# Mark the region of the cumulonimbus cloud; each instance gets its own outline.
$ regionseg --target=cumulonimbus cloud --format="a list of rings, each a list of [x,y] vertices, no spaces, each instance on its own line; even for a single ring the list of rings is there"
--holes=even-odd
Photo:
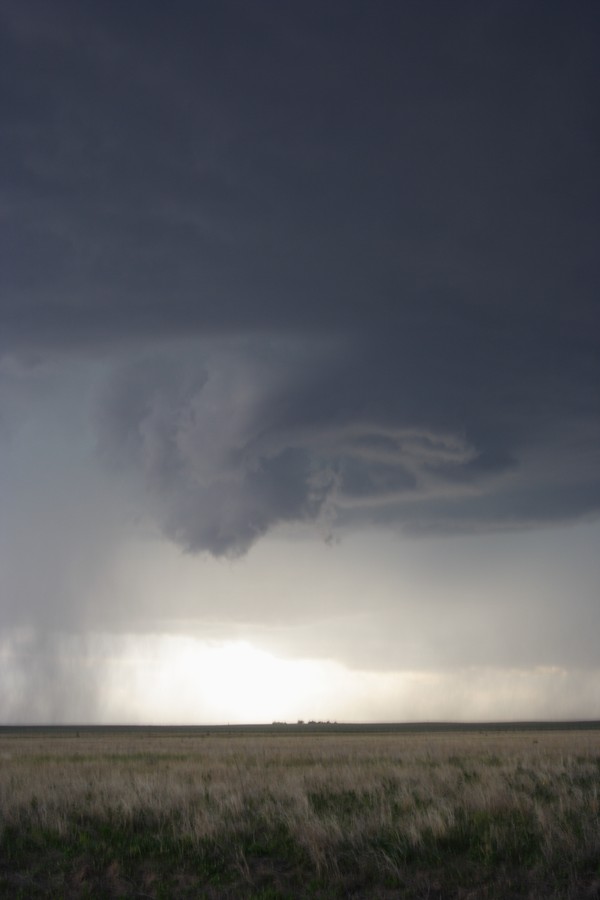
[[[245,553],[254,542],[281,523],[318,522],[333,530],[354,524],[378,523],[414,532],[469,531],[528,526],[593,513],[600,499],[591,471],[578,478],[555,436],[548,448],[531,446],[530,434],[522,433],[522,410],[516,409],[512,421],[492,420],[479,444],[477,438],[481,409],[472,401],[464,416],[466,427],[448,427],[463,412],[463,398],[457,397],[454,409],[420,406],[418,419],[390,403],[376,407],[370,418],[361,403],[352,404],[352,367],[346,360],[329,384],[313,358],[313,377],[307,378],[300,351],[294,357],[281,353],[266,360],[259,341],[241,349],[232,344],[190,354],[164,353],[117,366],[100,393],[95,420],[98,445],[105,460],[140,477],[148,504],[166,534],[189,551],[235,556]],[[321,394],[333,391],[334,419],[326,416]],[[513,446],[506,447],[507,429]],[[334,396],[343,384],[344,395]],[[580,452],[580,463],[590,456]]]

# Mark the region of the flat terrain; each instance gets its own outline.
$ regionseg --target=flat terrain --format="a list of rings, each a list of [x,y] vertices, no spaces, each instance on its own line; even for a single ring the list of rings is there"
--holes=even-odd
[[[0,729],[0,897],[196,897],[483,898],[600,898],[600,729],[593,727],[474,726],[458,730],[441,726],[415,727],[279,726],[266,728],[176,729]]]

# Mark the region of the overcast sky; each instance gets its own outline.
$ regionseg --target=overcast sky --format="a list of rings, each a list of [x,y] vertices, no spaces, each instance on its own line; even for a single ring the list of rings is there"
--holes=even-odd
[[[0,504],[0,722],[219,722],[234,721],[600,718],[600,56],[600,10],[596,2],[409,2],[338,0],[177,0],[169,5],[148,0],[2,0],[0,7]]]

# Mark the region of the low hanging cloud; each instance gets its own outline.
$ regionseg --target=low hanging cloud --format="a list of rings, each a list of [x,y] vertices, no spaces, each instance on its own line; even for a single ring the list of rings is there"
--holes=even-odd
[[[99,451],[107,464],[139,479],[149,510],[168,537],[189,551],[236,557],[246,552],[253,543],[281,523],[317,523],[327,534],[357,525],[382,524],[414,533],[468,532],[550,524],[594,514],[600,509],[600,486],[597,482],[593,420],[583,415],[576,431],[573,410],[568,407],[545,443],[537,437],[543,413],[525,415],[530,399],[514,406],[510,415],[488,415],[476,396],[462,395],[457,381],[455,402],[443,408],[427,398],[428,384],[421,385],[418,417],[381,392],[370,416],[348,358],[341,353],[334,367],[305,345],[293,349],[272,339],[267,352],[260,342],[221,342],[220,347],[163,351],[116,367],[100,391],[95,411],[95,426]],[[372,375],[368,394],[377,399],[379,381]],[[560,431],[559,425],[570,425],[570,443]]]
[[[201,362],[180,363],[166,358],[146,360],[119,368],[112,376],[99,401],[96,420],[100,451],[114,465],[138,470],[166,534],[191,551],[206,550],[216,555],[238,555],[278,523],[335,519],[339,510],[370,510],[393,503],[407,496],[428,496],[447,487],[447,479],[438,472],[469,464],[477,451],[456,435],[369,422],[311,423],[302,415],[296,425],[280,413],[289,391],[298,393],[298,372],[263,368],[255,358],[213,354]]]

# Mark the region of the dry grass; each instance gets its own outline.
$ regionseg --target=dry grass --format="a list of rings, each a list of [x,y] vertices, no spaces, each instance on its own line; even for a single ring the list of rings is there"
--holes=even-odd
[[[258,736],[84,732],[0,734],[0,896],[214,897],[591,897],[600,896],[600,731],[409,734],[265,734]]]

